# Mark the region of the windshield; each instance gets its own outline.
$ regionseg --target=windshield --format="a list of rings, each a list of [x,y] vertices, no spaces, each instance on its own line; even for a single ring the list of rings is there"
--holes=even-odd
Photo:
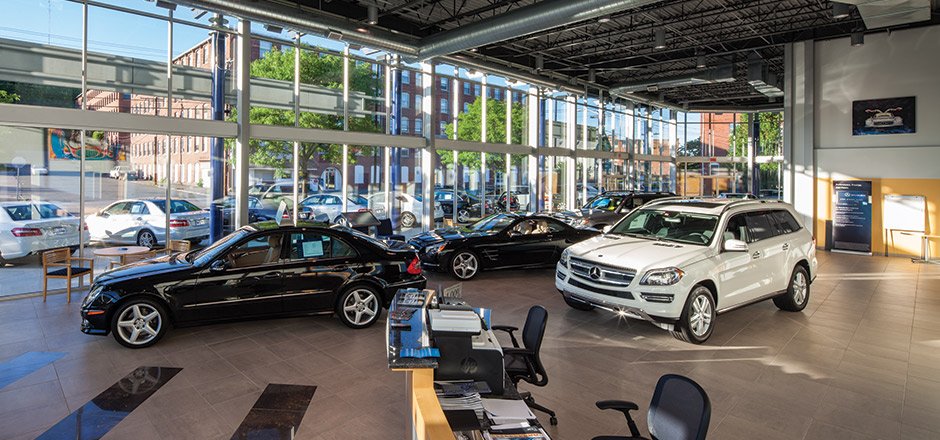
[[[516,217],[503,214],[495,214],[484,218],[466,227],[466,229],[477,232],[488,231],[501,231],[512,223],[516,218]]]
[[[244,229],[239,229],[209,246],[198,251],[187,254],[186,259],[193,262],[198,265],[204,265],[208,263],[226,249],[228,248],[229,244],[236,242],[250,233],[250,232]]]
[[[708,245],[714,235],[718,220],[718,216],[713,215],[661,210],[642,209],[634,212],[613,227],[609,233],[623,235],[701,245]]]
[[[583,207],[585,209],[593,209],[609,211],[614,211],[622,202],[625,196],[603,196],[599,195],[589,200]]]

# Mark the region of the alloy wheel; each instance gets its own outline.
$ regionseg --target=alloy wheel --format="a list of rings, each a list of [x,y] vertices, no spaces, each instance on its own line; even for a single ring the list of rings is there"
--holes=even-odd
[[[468,222],[470,217],[469,213],[465,210],[459,210],[457,216],[457,221],[461,223],[463,223]]]
[[[805,274],[801,271],[796,271],[794,275],[793,284],[793,300],[796,305],[801,305],[805,302],[807,295],[807,284]]]
[[[138,240],[138,244],[144,247],[153,248],[156,244],[156,239],[152,232],[148,231],[144,231],[139,234]]]
[[[162,327],[162,318],[159,311],[150,305],[143,303],[139,303],[126,308],[118,318],[116,331],[123,340],[132,345],[143,345],[148,343],[158,336]]]
[[[365,325],[374,320],[379,311],[379,303],[374,293],[365,289],[357,289],[347,296],[343,305],[343,312],[348,321],[357,326]]]
[[[706,334],[710,328],[712,319],[712,305],[707,296],[703,295],[699,295],[694,299],[692,304],[691,315],[689,318],[690,328],[695,335],[700,337]]]
[[[476,258],[473,254],[465,252],[455,256],[453,263],[453,270],[455,275],[462,279],[467,279],[473,277],[478,269],[478,263]]]

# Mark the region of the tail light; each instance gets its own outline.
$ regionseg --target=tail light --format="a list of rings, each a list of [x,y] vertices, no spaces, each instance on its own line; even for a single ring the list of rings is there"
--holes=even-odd
[[[186,227],[190,226],[190,224],[188,220],[182,219],[171,219],[169,222],[169,226],[172,228]]]
[[[413,275],[421,275],[422,271],[419,258],[415,257],[409,264],[407,269],[407,273]]]
[[[37,228],[12,228],[11,233],[16,237],[29,237],[42,236],[42,231]]]
[[[88,231],[88,227],[87,223],[83,223],[83,229],[84,231]]]
[[[288,212],[284,212],[281,217],[283,219],[289,219],[290,217],[290,213]]]

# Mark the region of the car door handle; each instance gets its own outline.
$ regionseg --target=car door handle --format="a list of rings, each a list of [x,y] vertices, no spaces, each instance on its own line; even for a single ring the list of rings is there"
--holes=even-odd
[[[752,256],[753,259],[757,259],[761,257],[761,252],[759,251],[757,251],[753,253]]]
[[[789,249],[790,247],[789,243],[785,243],[784,245],[783,243],[782,249],[785,251]]]
[[[281,277],[283,273],[279,272],[271,272],[266,274],[261,277],[263,279],[276,279]]]

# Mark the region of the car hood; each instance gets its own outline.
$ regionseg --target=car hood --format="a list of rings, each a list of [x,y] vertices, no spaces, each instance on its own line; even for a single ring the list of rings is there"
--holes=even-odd
[[[178,258],[180,254],[165,256],[133,263],[106,272],[95,278],[95,283],[100,283],[102,282],[111,283],[128,279],[137,279],[152,275],[190,269],[194,266],[182,258]]]
[[[429,245],[450,241],[460,240],[469,238],[484,237],[495,235],[499,231],[474,231],[464,228],[457,227],[455,228],[442,228],[420,234],[411,239],[410,243],[419,249]]]
[[[711,253],[709,248],[703,246],[606,234],[589,239],[570,247],[570,256],[632,269],[640,271],[653,268],[672,267],[683,267],[708,257]]]

